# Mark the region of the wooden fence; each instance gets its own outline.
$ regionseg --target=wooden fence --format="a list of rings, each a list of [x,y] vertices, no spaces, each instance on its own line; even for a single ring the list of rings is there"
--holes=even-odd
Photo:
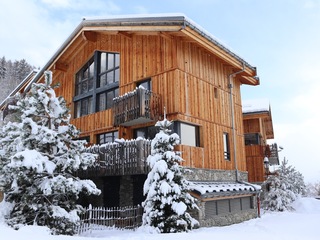
[[[114,126],[120,126],[118,125],[129,126],[150,122],[158,120],[162,110],[161,103],[161,99],[160,95],[154,93],[143,88],[137,88],[135,91],[129,92],[122,96],[113,99],[113,106]]]
[[[111,208],[97,207],[92,207],[90,204],[89,207],[85,209],[84,213],[80,215],[80,224],[77,229],[77,233],[80,234],[88,231],[97,230],[102,230],[110,228],[127,229],[134,229],[142,225],[143,207],[139,206],[125,207],[115,207]]]
[[[122,141],[117,143],[110,143],[99,145],[95,145],[87,148],[87,152],[94,153],[98,155],[98,163],[95,167],[91,167],[86,170],[79,170],[76,174],[83,177],[98,176],[118,176],[123,175],[142,174],[146,174],[150,171],[147,162],[147,158],[151,152],[151,141],[144,139],[137,139],[135,140]]]

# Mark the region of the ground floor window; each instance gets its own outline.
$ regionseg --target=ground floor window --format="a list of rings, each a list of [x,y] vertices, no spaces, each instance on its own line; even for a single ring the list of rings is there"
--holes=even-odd
[[[134,136],[135,138],[142,137],[142,138],[151,140],[154,139],[155,135],[159,132],[159,127],[153,126],[148,126],[150,127],[146,127],[135,129],[134,132]]]
[[[111,143],[116,141],[114,140],[118,138],[118,131],[112,131],[114,132],[110,132],[99,134],[97,136],[97,144]]]
[[[234,213],[251,209],[253,209],[253,202],[252,197],[241,197],[243,198],[225,199],[221,200],[209,201],[205,202],[205,215],[206,219],[209,219],[215,216],[219,215],[223,215],[231,213]]]

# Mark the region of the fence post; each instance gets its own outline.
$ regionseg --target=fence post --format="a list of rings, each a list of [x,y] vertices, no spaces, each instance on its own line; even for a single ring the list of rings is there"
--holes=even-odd
[[[145,161],[144,156],[143,141],[144,140],[140,139],[136,141],[137,147],[137,154],[136,158],[137,164],[137,171],[141,172],[142,174],[143,172],[142,162],[144,159]]]

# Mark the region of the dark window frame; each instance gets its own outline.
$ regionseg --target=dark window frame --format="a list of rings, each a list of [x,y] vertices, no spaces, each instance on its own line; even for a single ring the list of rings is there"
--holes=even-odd
[[[99,134],[96,135],[96,140],[97,144],[102,144],[115,142],[116,141],[114,140],[119,138],[119,132],[117,131],[112,131],[110,132],[106,132]],[[107,138],[110,138],[111,137],[112,141],[106,141]],[[103,139],[103,141],[100,140]],[[110,135],[112,136],[108,136],[109,135]]]
[[[113,104],[113,101],[107,101],[108,98],[106,96],[104,103],[102,104],[98,96],[106,95],[113,92],[113,98],[119,95],[120,67],[120,54],[115,52],[106,52],[96,51],[94,54],[75,75],[75,95],[73,99],[74,105],[74,118],[76,118],[90,114],[96,112],[101,111],[112,108]],[[105,62],[106,66],[106,70],[101,71],[101,57],[105,55],[107,59],[112,55],[112,67],[108,69],[108,61]],[[105,80],[105,84],[101,84],[101,76],[107,76],[108,73],[112,74],[112,81]],[[104,104],[103,108],[100,106]],[[88,100],[90,103],[87,104]]]
[[[153,125],[151,126],[139,128],[134,129],[134,138],[141,137],[143,136],[138,136],[138,131],[139,131],[144,134],[143,138],[147,139],[152,140],[159,131],[159,127],[157,127]]]

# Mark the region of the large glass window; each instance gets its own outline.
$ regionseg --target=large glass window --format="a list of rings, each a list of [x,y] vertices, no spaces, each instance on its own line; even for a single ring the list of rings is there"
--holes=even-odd
[[[117,53],[110,53],[97,51],[94,55],[76,74],[74,105],[74,116],[75,118],[90,114],[94,112],[102,111],[111,108],[113,105],[113,99],[119,95],[119,89],[120,55]]]
[[[111,143],[116,141],[114,140],[118,138],[118,131],[113,131],[115,132],[109,132],[101,134],[98,134],[97,137],[97,144]]]

